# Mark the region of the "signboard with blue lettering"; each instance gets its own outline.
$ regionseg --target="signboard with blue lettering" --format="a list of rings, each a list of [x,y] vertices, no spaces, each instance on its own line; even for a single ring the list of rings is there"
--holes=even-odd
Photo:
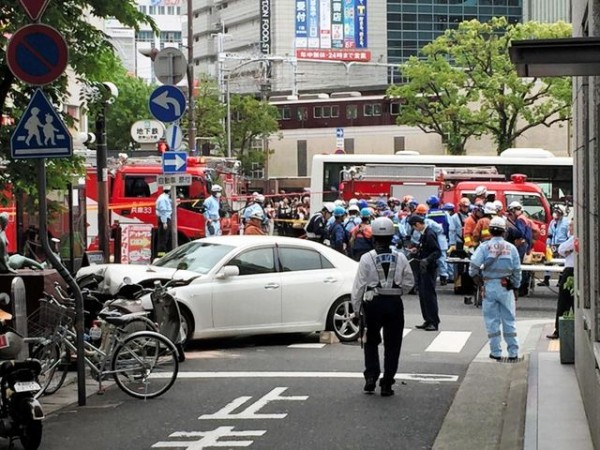
[[[149,103],[149,108],[151,113],[157,120],[168,123],[174,122],[180,119],[186,111],[186,98],[182,91],[177,87],[168,85],[164,85],[155,89],[150,96]]]
[[[72,139],[66,126],[61,118],[41,90],[37,89],[32,97],[11,138],[11,156],[16,159],[35,158],[67,157],[72,156]]]
[[[370,61],[372,53],[368,50],[367,27],[367,0],[295,0],[295,49],[296,57],[303,59],[337,60],[344,61]]]
[[[163,154],[163,173],[175,173],[186,172],[187,166],[187,153],[185,152],[168,151]]]

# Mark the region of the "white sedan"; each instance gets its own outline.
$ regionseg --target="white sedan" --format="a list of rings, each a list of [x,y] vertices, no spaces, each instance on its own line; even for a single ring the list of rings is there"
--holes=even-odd
[[[201,239],[184,244],[148,266],[112,264],[94,265],[80,269],[77,280],[92,273],[99,274],[102,280],[98,288],[103,294],[114,295],[123,284],[124,277],[130,278],[132,282],[151,287],[154,280],[193,279],[188,285],[173,288],[171,292],[178,299],[188,337],[192,339],[272,333],[332,330],[341,341],[350,341],[358,338],[359,328],[350,301],[351,290],[358,266],[357,262],[323,245],[302,239],[274,236],[220,236]]]

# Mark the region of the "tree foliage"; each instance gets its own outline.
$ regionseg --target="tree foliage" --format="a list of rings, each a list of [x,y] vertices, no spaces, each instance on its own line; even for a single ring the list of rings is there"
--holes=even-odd
[[[509,25],[505,18],[495,18],[485,24],[475,20],[463,22],[455,29],[450,29],[422,49],[422,59],[412,57],[401,69],[407,84],[389,87],[388,94],[402,99],[402,107],[397,124],[416,126],[425,132],[440,134],[450,154],[464,154],[468,138],[490,135],[496,145],[498,153],[513,146],[516,139],[531,128],[542,125],[548,127],[555,123],[569,120],[571,111],[571,82],[569,78],[519,78],[510,59],[509,50],[512,40],[540,38],[562,38],[571,35],[571,26],[566,23],[542,24],[535,22]]]
[[[240,159],[245,173],[249,173],[253,163],[263,164],[266,156],[265,152],[252,151],[253,145],[257,139],[270,137],[278,132],[277,108],[250,95],[230,95],[231,130],[231,156]],[[201,84],[200,92],[196,99],[196,114],[197,136],[213,139],[217,144],[218,150],[223,156],[227,156],[228,139],[226,130],[227,114],[227,107],[221,103],[215,83],[209,80],[204,80]]]
[[[41,22],[56,28],[64,37],[69,49],[69,65],[78,81],[84,84],[91,84],[105,74],[103,61],[109,61],[114,50],[104,33],[93,25],[92,21],[105,18],[114,18],[126,26],[138,29],[141,23],[149,23],[155,28],[150,18],[138,10],[135,0],[66,0],[50,2]],[[34,88],[17,81],[7,66],[5,51],[9,36],[29,21],[17,0],[0,0],[0,48],[4,49],[0,53],[0,112],[18,121],[31,97]],[[10,160],[10,134],[14,131],[14,126],[2,126],[0,130],[0,156],[4,161],[6,169],[0,175],[2,184],[11,183],[15,191],[35,195],[37,191],[37,182],[32,162],[28,160]],[[47,189],[62,189],[71,181],[74,174],[82,170],[81,161],[74,157],[49,159],[47,166]],[[68,95],[67,75],[63,74],[58,80],[44,88],[44,92],[57,107],[65,103]],[[67,125],[73,125],[75,119],[61,112]]]

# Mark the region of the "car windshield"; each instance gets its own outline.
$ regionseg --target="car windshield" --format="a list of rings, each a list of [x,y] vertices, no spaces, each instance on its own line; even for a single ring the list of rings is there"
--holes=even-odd
[[[235,247],[232,246],[197,241],[199,242],[190,242],[179,247],[158,260],[153,265],[161,267],[178,269],[193,271],[202,274],[208,273],[214,266],[219,261]]]

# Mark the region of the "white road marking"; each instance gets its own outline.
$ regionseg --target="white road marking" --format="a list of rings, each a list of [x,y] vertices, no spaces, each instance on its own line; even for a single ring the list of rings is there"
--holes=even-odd
[[[207,432],[176,432],[169,435],[169,438],[195,438],[199,437],[201,439],[190,441],[171,441],[159,442],[153,445],[152,448],[184,448],[188,450],[198,450],[206,448],[223,447],[249,447],[255,441],[249,440],[239,440],[223,441],[219,438],[226,437],[254,437],[263,436],[267,431],[265,430],[233,431],[235,427],[223,426]]]
[[[325,347],[326,344],[322,343],[306,343],[304,344],[292,344],[288,346],[288,348],[307,349],[319,349]]]
[[[178,378],[183,379],[198,379],[221,378],[331,378],[335,379],[344,378],[360,379],[364,378],[363,373],[359,372],[259,372],[252,372],[248,371],[230,372],[217,371],[213,372],[178,372]],[[421,374],[399,373],[394,377],[398,380],[426,382],[458,382],[458,376],[445,374]],[[152,378],[170,378],[171,374],[152,374]]]
[[[426,349],[425,352],[434,352],[457,353],[461,351],[472,333],[470,332],[448,331],[441,331]]]
[[[408,328],[404,328],[403,331],[403,338],[407,336],[412,330],[413,329]]]
[[[215,419],[219,420],[242,419],[282,419],[286,417],[288,413],[263,414],[257,413],[269,403],[276,401],[304,401],[308,399],[308,396],[282,396],[280,395],[288,389],[287,387],[277,387],[238,413],[232,413],[242,405],[248,402],[253,397],[249,396],[243,396],[237,398],[215,413],[211,414],[205,414],[199,417],[199,420],[204,420]]]

